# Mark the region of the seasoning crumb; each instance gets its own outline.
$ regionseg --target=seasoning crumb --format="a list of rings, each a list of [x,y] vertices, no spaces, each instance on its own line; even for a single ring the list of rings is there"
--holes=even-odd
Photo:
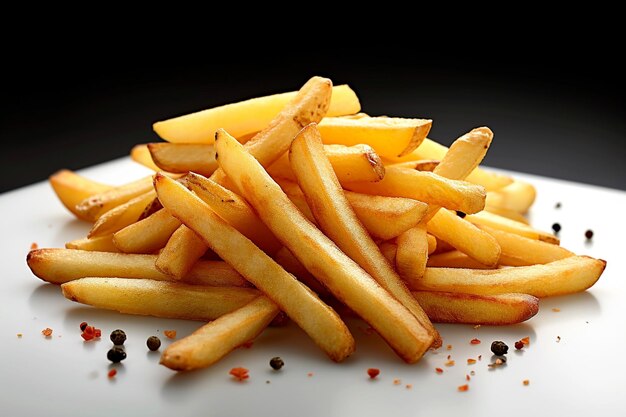
[[[482,360],[482,355],[478,355],[478,359],[479,361]]]
[[[115,329],[117,330],[112,331],[110,335],[110,339],[114,345],[123,345],[126,340],[126,335],[124,331],[120,329]]]
[[[451,359],[451,355],[447,355],[447,359],[450,360]]]
[[[17,333],[17,337],[20,338],[24,337],[23,336],[23,334],[21,333]]]
[[[457,216],[461,218],[465,218],[466,217],[466,213],[457,210],[456,212]]]
[[[508,353],[508,345],[505,343],[501,341],[493,341],[491,345],[491,351],[496,355],[500,356],[504,355]]]
[[[466,384],[459,386],[458,389],[459,392],[465,392],[469,390],[469,385],[467,384]]]
[[[475,345],[479,344],[482,342],[479,339],[475,338],[470,341],[470,344]]]
[[[473,369],[471,372],[470,370],[470,375],[474,376],[475,375],[475,371]]]
[[[394,385],[399,385],[401,384],[401,380],[399,379],[394,379],[393,382]]]
[[[150,336],[147,340],[146,344],[147,344],[148,349],[151,351],[155,351],[159,349],[161,345],[161,343],[160,339],[156,336]]]
[[[452,345],[450,344],[449,343],[446,347],[447,350],[451,350],[452,349]]]
[[[115,369],[111,369],[108,373],[108,378],[110,379],[115,377],[117,373],[117,370]]]
[[[471,379],[469,374],[466,374],[466,380],[469,381],[471,380],[469,379]]]
[[[38,244],[36,242],[32,242],[34,243],[31,243],[30,248],[31,250],[35,250],[38,249]]]
[[[526,346],[528,346],[530,343],[530,339],[527,335],[527,337],[525,337],[519,340]]]
[[[81,322],[79,326],[81,331],[85,331],[85,329],[88,325],[89,324],[85,321],[84,321],[82,322]]]
[[[230,370],[229,374],[239,381],[242,381],[249,378],[249,371],[247,368],[239,367],[235,367]]]
[[[52,336],[53,330],[50,328],[44,328],[41,333],[47,338]]]
[[[468,360],[467,358],[467,364],[472,365],[470,364],[475,364],[477,362],[476,359],[469,358]]]
[[[176,338],[177,333],[176,330],[164,330],[163,333],[167,338],[172,339]]]
[[[555,206],[556,210],[557,209],[561,208],[562,205],[561,202],[557,202]]]
[[[555,234],[557,234],[559,233],[561,229],[561,225],[558,223],[554,223],[552,226],[552,230],[553,230]]]
[[[454,366],[455,365],[455,361],[453,360],[448,360],[448,361],[444,363],[444,365],[450,367],[450,366]]]
[[[479,324],[475,325],[473,327],[474,329],[478,329],[482,326]]]
[[[520,350],[523,349],[524,345],[525,344],[521,341],[516,341],[514,347],[515,345],[516,350]]]
[[[367,374],[369,375],[370,379],[374,379],[380,374],[380,370],[377,368],[370,368],[368,369],[367,370]]]
[[[107,353],[107,359],[114,363],[118,363],[125,359],[126,359],[127,355],[123,348],[118,346],[114,346],[114,347],[110,349]]]
[[[559,343],[561,341],[561,337],[559,336],[557,336],[556,342]]]
[[[441,374],[445,371],[441,368],[437,367],[438,368],[435,368],[436,373]]]
[[[269,363],[272,369],[276,370],[280,370],[284,365],[284,361],[279,357],[272,357]]]
[[[413,385],[411,384],[406,384],[405,388],[408,389],[412,389]]]
[[[266,380],[265,382],[266,384],[270,384],[270,380]]]
[[[312,372],[308,372],[307,375],[309,377],[311,377],[315,374]]]
[[[523,380],[523,384],[524,386],[528,386],[530,382],[528,379],[524,379],[526,380]]]
[[[552,311],[555,312],[560,312],[561,311],[560,308],[552,308]]]
[[[585,236],[587,240],[591,240],[593,238],[594,232],[592,230],[588,229],[587,231],[586,229]]]

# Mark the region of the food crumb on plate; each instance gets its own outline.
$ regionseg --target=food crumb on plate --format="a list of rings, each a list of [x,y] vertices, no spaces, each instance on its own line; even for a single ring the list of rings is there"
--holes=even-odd
[[[370,379],[374,379],[380,374],[380,370],[377,368],[369,368],[367,371],[368,376],[369,374]]]
[[[435,368],[436,373],[440,374],[444,372],[445,371],[441,368],[437,367],[438,368]]]
[[[399,379],[394,379],[393,382],[394,385],[399,385],[401,384],[401,380]]]
[[[459,392],[465,392],[469,390],[469,385],[467,384],[463,384],[465,385],[462,385],[457,388]]]
[[[176,338],[177,333],[176,330],[164,330],[163,333],[167,338],[172,339]]]
[[[44,329],[40,332],[47,338],[48,338],[52,336],[53,330],[50,328],[48,327]]]
[[[36,242],[32,242],[30,246],[31,251],[32,250],[34,250],[38,249],[38,243]]]
[[[528,386],[530,382],[528,379],[526,379],[522,381],[524,386]]]
[[[553,310],[551,311],[555,312],[559,312],[561,311],[560,308],[555,308],[557,307],[551,309]]]
[[[472,338],[474,339],[470,340],[470,344],[475,345],[479,344],[482,342],[478,339],[476,338]]]
[[[117,370],[115,369],[111,369],[108,373],[108,375],[107,373],[109,379],[114,378],[116,376],[117,372]]]
[[[230,370],[229,374],[239,381],[242,381],[249,378],[249,371],[247,368],[241,367],[235,367]]]

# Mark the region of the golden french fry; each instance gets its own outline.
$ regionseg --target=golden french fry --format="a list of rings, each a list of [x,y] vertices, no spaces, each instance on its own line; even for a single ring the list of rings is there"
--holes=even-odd
[[[172,278],[158,271],[155,266],[156,255],[133,254],[89,251],[70,249],[39,249],[28,252],[27,263],[34,275],[45,281],[55,284],[59,284],[86,277],[116,277],[142,279],[142,278],[163,281],[172,280]],[[245,286],[250,285],[235,270],[222,261],[198,261],[183,281],[188,284],[218,286]]]
[[[369,145],[361,145],[352,146],[336,145],[324,145],[325,151],[338,178],[342,181],[364,181],[369,182],[378,181],[384,177],[385,169],[380,158]],[[287,153],[286,153],[268,167],[267,171],[274,178],[285,179],[292,181],[296,180],[290,165]]]
[[[124,185],[112,188],[103,192],[91,196],[83,200],[75,206],[75,210],[81,214],[84,218],[94,221],[98,219],[101,215],[118,206],[134,198],[146,193],[152,189],[152,177],[148,176]]]
[[[114,234],[113,241],[117,248],[121,251],[127,253],[148,254],[153,253],[164,247],[173,233],[182,224],[178,220],[171,216],[167,210],[161,209],[146,218],[128,226]]]
[[[396,238],[397,250],[395,260],[395,267],[401,277],[408,283],[421,279],[425,270],[428,257],[428,242],[427,233],[425,227],[417,226],[406,231]]]
[[[388,241],[384,241],[378,244],[380,250],[383,255],[391,265],[395,265],[396,256],[397,250],[397,246],[395,243]]]
[[[394,167],[412,169],[420,171],[427,171],[432,172],[436,168],[440,161],[436,160],[417,160],[413,161],[409,161],[394,163],[390,162],[385,166],[390,166]]]
[[[279,312],[278,307],[268,297],[262,296],[251,301],[247,304],[201,327],[192,334],[169,345],[161,355],[160,364],[177,371],[189,371],[210,366],[238,347],[256,338],[269,324]]]
[[[470,222],[479,226],[484,225],[493,228],[533,239],[542,241],[558,245],[560,243],[557,237],[550,233],[535,229],[523,223],[515,221],[487,211],[482,211],[482,212],[466,216],[465,219]]]
[[[554,244],[532,239],[496,229],[481,224],[480,228],[495,238],[500,246],[502,250],[499,262],[501,265],[516,266],[525,266],[537,264],[544,264],[576,255],[573,252]]]
[[[311,124],[303,129],[293,140],[289,153],[290,163],[308,203],[322,231],[338,245],[342,251],[356,262],[415,316],[431,337],[420,340],[428,348],[439,336],[426,315],[393,268],[388,262],[357,217],[343,191],[331,164],[325,153],[316,124]]]
[[[429,132],[432,125],[432,120],[382,117],[364,117],[356,118],[334,117],[327,117],[319,123],[319,130],[325,144],[338,144],[350,146],[365,143],[374,148],[377,153],[383,157],[392,159],[401,157],[411,152],[419,146]]]
[[[449,179],[464,180],[481,163],[490,145],[493,138],[493,133],[487,126],[474,129],[455,140],[434,170],[436,174]]]
[[[316,295],[292,276],[247,238],[220,217],[205,203],[182,185],[162,175],[155,177],[155,188],[161,202],[170,212],[201,237],[210,248],[273,301],[317,343],[333,361],[342,361],[354,351],[354,340],[348,329],[336,312],[329,307]]]
[[[583,291],[592,286],[600,277],[606,266],[606,261],[583,256],[574,256],[546,264],[516,267],[492,270],[485,270],[454,268],[427,268],[423,278],[411,287],[416,290],[442,291],[489,295],[508,293],[526,293],[540,298],[573,293]]]
[[[102,277],[87,277],[62,284],[61,288],[65,297],[73,301],[104,309],[113,310],[127,314],[145,315],[157,317],[208,321],[213,320],[237,309],[259,297],[260,291],[251,288],[235,287],[218,287],[199,285],[191,285],[177,282],[157,281],[149,279],[133,279]]]
[[[204,255],[207,250],[207,246],[199,236],[193,231],[186,227],[181,226],[173,233],[165,246],[156,259],[155,266],[161,272],[177,280],[183,279],[188,273],[196,262]]]
[[[159,169],[174,173],[185,173],[191,171],[198,173],[205,176],[210,176],[218,167],[215,157],[214,145],[187,143],[148,143],[148,148],[152,159]]]
[[[217,128],[223,128],[230,132],[236,137],[245,136],[265,129],[284,107],[294,100],[299,92],[291,92],[252,99],[197,112],[155,123],[153,127],[155,132],[165,140],[175,143],[198,143],[213,144]],[[347,85],[341,85],[332,88],[332,98],[328,107],[328,116],[338,116],[358,113],[360,109],[360,103],[354,91]]]
[[[433,322],[442,323],[456,323],[490,325],[508,325],[523,322],[534,316],[538,311],[539,307],[537,298],[527,294],[515,294],[483,295],[443,292],[417,291],[412,293],[423,307]]]
[[[451,250],[446,252],[434,254],[428,257],[427,267],[463,268],[474,269],[493,269],[494,267],[487,266],[479,262],[460,251],[456,250]]]
[[[335,244],[305,218],[267,173],[255,158],[250,154],[233,138],[222,130],[217,130],[216,143],[220,166],[246,199],[255,209],[263,221],[275,235],[313,275],[329,289],[336,297],[369,323],[406,362],[415,362],[421,358],[424,353],[424,344],[419,341],[430,336],[410,312],[389,294],[352,260],[340,251]]]
[[[369,194],[396,197],[405,197],[467,213],[475,213],[480,211],[484,208],[485,200],[485,193],[482,187],[464,181],[450,180],[433,173],[425,171],[417,171],[403,168],[387,167],[384,178],[380,181],[371,183],[357,182],[345,182],[341,185],[348,190]]]
[[[428,233],[427,234],[426,238],[427,238],[428,251],[428,255],[434,253],[437,249],[438,242],[436,237]]]
[[[105,235],[99,237],[93,238],[89,238],[77,239],[66,243],[65,246],[66,249],[76,249],[88,251],[115,252],[121,252],[113,242],[113,235]]]
[[[274,260],[288,272],[295,276],[299,280],[321,297],[327,297],[331,294],[326,289],[298,260],[286,247],[283,247],[274,254]]]
[[[493,207],[507,210],[516,211],[522,214],[526,213],[535,200],[536,194],[535,188],[531,184],[516,179],[514,182],[498,190],[487,193],[486,207]]]
[[[132,160],[156,172],[161,171],[161,168],[158,167],[153,160],[148,148],[148,144],[138,144],[133,147],[130,152],[130,156]]]
[[[495,267],[498,263],[499,258],[501,253],[501,249],[496,239],[469,222],[461,218],[454,213],[448,210],[439,210],[431,220],[426,225],[428,232],[440,239],[446,241],[455,248],[481,263],[490,267]]]
[[[49,182],[62,204],[79,219],[87,221],[93,221],[92,218],[84,214],[80,211],[76,209],[77,205],[84,200],[92,196],[109,190],[114,187],[90,180],[72,171],[64,169],[56,172],[49,177]]]
[[[509,219],[528,225],[530,225],[529,220],[522,214],[516,211],[504,209],[492,206],[486,207],[485,206],[485,210],[489,212]]]
[[[140,217],[148,205],[151,204],[156,196],[155,190],[151,190],[113,208],[100,216],[95,222],[92,228],[88,234],[89,239],[102,236],[112,234],[138,221]]]

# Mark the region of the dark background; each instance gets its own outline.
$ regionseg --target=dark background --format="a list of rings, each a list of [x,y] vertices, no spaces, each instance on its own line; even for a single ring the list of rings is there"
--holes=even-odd
[[[78,169],[128,154],[134,144],[160,140],[151,129],[152,122],[218,105],[267,94],[296,90],[313,74],[331,78],[335,84],[349,83],[360,97],[363,110],[368,114],[428,118],[433,119],[433,127],[429,136],[445,144],[474,127],[488,125],[495,133],[494,141],[485,161],[486,165],[626,190],[626,171],[624,167],[626,121],[621,68],[612,54],[555,51],[541,58],[531,49],[501,57],[491,51],[462,52],[445,50],[400,51],[387,48],[338,48],[332,51],[287,54],[278,48],[258,52],[248,51],[228,54],[209,48],[201,54],[185,54],[174,51],[123,57],[112,52],[95,54],[82,51],[56,52],[52,59],[25,60],[21,57],[6,61],[1,114],[0,193],[41,180],[60,168]]]

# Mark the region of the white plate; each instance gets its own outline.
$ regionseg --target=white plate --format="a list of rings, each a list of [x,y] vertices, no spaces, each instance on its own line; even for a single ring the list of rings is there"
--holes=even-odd
[[[238,349],[213,367],[193,373],[176,374],[158,364],[159,354],[148,352],[145,342],[149,335],[158,334],[167,346],[164,329],[176,329],[179,337],[191,333],[201,323],[123,315],[82,306],[64,299],[56,286],[43,283],[31,274],[24,260],[32,242],[42,247],[62,247],[66,241],[85,236],[89,225],[76,220],[62,207],[46,182],[0,195],[2,277],[0,342],[3,366],[0,375],[2,416],[184,416],[204,415],[341,416],[434,415],[451,416],[484,415],[528,416],[533,415],[593,416],[626,415],[626,403],[623,398],[626,381],[626,302],[626,267],[624,251],[626,192],[513,173],[518,177],[530,180],[538,189],[538,199],[531,213],[534,226],[548,231],[554,221],[562,224],[562,245],[576,252],[606,259],[609,265],[600,281],[587,293],[542,300],[539,314],[526,323],[514,326],[473,328],[467,325],[438,325],[445,344],[452,344],[452,349],[427,354],[419,364],[409,366],[400,361],[376,334],[368,334],[365,323],[355,320],[348,323],[357,341],[357,352],[343,364],[334,364],[293,324],[286,328],[268,328],[249,349]],[[104,182],[121,183],[148,173],[125,158],[82,171],[87,176]],[[114,380],[106,378],[110,366],[105,355],[111,345],[107,335],[117,327],[126,330],[128,355]],[[532,344],[521,352],[509,352],[507,366],[490,371],[490,342],[503,339],[513,351],[514,341],[529,335]],[[84,320],[103,329],[101,341],[83,343],[78,324]],[[227,374],[236,365],[250,369],[250,379],[238,384]],[[271,371],[268,362],[274,356],[281,356],[286,364],[280,372]],[[382,370],[377,380],[369,380],[365,370],[372,366]],[[585,243],[584,230],[593,229],[595,235],[591,244]],[[55,331],[48,340],[40,332],[48,326]],[[443,366],[448,354],[457,362],[453,367]],[[457,387],[469,383],[469,392],[457,392]],[[467,365],[466,360],[483,356],[475,365]],[[474,337],[483,341],[478,345],[469,344]],[[464,378],[472,371],[476,372],[468,383]],[[445,369],[442,375],[435,373],[436,366]],[[562,209],[555,209],[555,202],[562,202]]]

